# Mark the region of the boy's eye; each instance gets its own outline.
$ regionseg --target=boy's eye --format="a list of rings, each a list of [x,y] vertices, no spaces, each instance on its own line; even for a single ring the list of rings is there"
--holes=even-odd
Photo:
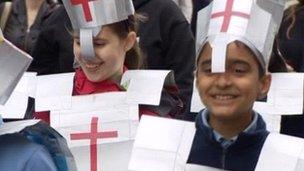
[[[76,39],[74,40],[77,45],[80,45],[80,40],[78,39]]]
[[[207,73],[205,74],[211,73],[211,67],[207,66],[203,67],[205,66],[202,67],[199,69],[201,73]]]
[[[245,66],[236,66],[233,68],[233,72],[239,74],[243,74],[248,72],[248,68]]]

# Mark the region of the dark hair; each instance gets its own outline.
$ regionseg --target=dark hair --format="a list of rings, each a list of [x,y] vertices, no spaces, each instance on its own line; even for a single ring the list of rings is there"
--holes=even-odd
[[[291,20],[291,22],[288,28],[287,29],[286,36],[289,40],[291,37],[291,32],[295,25],[296,19],[296,14],[300,11],[304,9],[304,0],[298,0],[299,3],[290,7],[284,17],[285,19],[284,18],[283,22],[287,22],[287,21]]]
[[[138,14],[134,14],[134,15],[129,16],[127,20],[121,21],[116,23],[110,24],[108,26],[113,29],[114,32],[122,39],[126,38],[128,36],[129,32],[133,31],[137,33],[138,31],[138,27],[139,21],[145,20],[144,19],[144,17]],[[142,56],[137,40],[131,50],[129,50],[126,54],[125,63],[124,61],[125,66],[129,69],[139,69],[144,68],[145,64],[145,62]]]

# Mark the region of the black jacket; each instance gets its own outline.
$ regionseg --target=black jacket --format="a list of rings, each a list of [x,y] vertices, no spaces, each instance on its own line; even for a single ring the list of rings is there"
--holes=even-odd
[[[193,75],[195,60],[195,45],[193,36],[189,24],[177,5],[171,0],[133,0],[136,12],[143,15],[147,16],[147,21],[140,23],[139,28],[140,46],[144,54],[147,58],[147,64],[149,69],[169,69],[174,71],[176,82],[181,92],[182,98],[186,106],[185,114],[189,112],[193,85]]]
[[[56,9],[50,17],[46,20],[42,30],[38,39],[35,47],[34,47],[32,55],[34,59],[28,70],[38,72],[38,75],[49,74],[61,73],[68,72],[74,72],[73,65],[74,58],[73,51],[73,40],[70,31],[72,31],[71,24],[67,14],[63,6],[61,6]]]
[[[4,37],[7,39],[19,48],[30,54],[32,54],[32,50],[36,42],[38,36],[42,28],[42,26],[44,22],[52,12],[54,6],[45,2],[42,4],[39,10],[34,22],[28,31],[28,26],[27,22],[25,0],[13,0],[12,3],[11,10],[8,18],[6,24],[5,28],[3,31]],[[0,6],[0,12],[1,14],[4,8],[4,4],[3,2]]]
[[[266,125],[261,116],[258,116],[257,125],[255,132],[251,133],[245,133],[243,132],[238,135],[238,139],[230,146],[226,149],[223,148],[220,143],[216,141],[214,137],[212,128],[207,127],[203,123],[201,115],[202,111],[197,117],[196,122],[196,131],[188,161],[189,163],[208,166],[212,167],[219,168],[226,170],[239,171],[253,171],[255,168],[258,161],[261,150],[267,137],[269,133],[266,129]]]

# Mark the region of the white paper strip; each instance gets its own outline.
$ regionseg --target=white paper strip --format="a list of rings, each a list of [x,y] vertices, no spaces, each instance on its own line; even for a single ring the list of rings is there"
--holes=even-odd
[[[299,162],[303,163],[304,158],[301,159],[301,153],[303,153],[304,147],[304,140],[299,138],[284,135],[280,134],[272,133],[270,134],[269,134],[265,142],[263,147],[255,170],[258,171],[272,170],[281,171],[301,171],[296,168],[300,168],[298,166]]]
[[[173,74],[168,70],[130,70],[125,72],[123,76],[120,84],[127,88],[127,99],[128,103],[138,104],[155,105],[159,105],[161,96],[161,94],[166,78],[169,74]]]
[[[27,108],[28,106],[28,99],[30,96],[33,97],[35,96],[36,86],[36,73],[32,73],[26,72],[22,77],[8,100],[5,105],[0,105],[0,112],[4,119],[5,118],[23,119]]]
[[[272,73],[272,81],[269,93],[268,92],[267,103],[263,102],[256,102],[254,106],[255,110],[261,113],[267,114],[288,115],[294,115],[298,114],[299,115],[303,113],[303,102],[304,96],[303,98],[304,91],[303,93],[304,81],[304,73]]]
[[[182,121],[166,119],[162,118],[147,116],[142,116],[140,124],[137,133],[133,148],[132,155],[129,165],[129,170],[144,171],[170,171],[185,170],[187,160],[191,149],[192,143],[194,137],[195,131],[194,123]]]
[[[71,101],[73,86],[74,73],[68,73],[64,74],[55,74],[51,75],[39,76],[37,78],[37,88],[35,104],[35,110],[38,111],[45,111],[54,110],[69,109],[71,106]]]
[[[4,105],[6,101],[7,101],[23,74],[29,66],[32,59],[29,55],[20,50],[8,41],[0,37],[0,54],[1,52],[0,63],[1,68],[0,77],[0,104]]]

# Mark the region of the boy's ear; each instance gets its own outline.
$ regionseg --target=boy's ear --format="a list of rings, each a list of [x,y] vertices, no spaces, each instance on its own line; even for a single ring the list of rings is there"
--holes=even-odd
[[[132,32],[129,32],[127,38],[126,39],[125,50],[126,52],[130,50],[131,50],[134,45],[135,44],[137,35],[136,34],[134,31],[130,31]]]
[[[258,99],[262,99],[266,97],[268,92],[270,88],[271,82],[271,74],[267,73],[260,79],[260,89],[258,97]]]

